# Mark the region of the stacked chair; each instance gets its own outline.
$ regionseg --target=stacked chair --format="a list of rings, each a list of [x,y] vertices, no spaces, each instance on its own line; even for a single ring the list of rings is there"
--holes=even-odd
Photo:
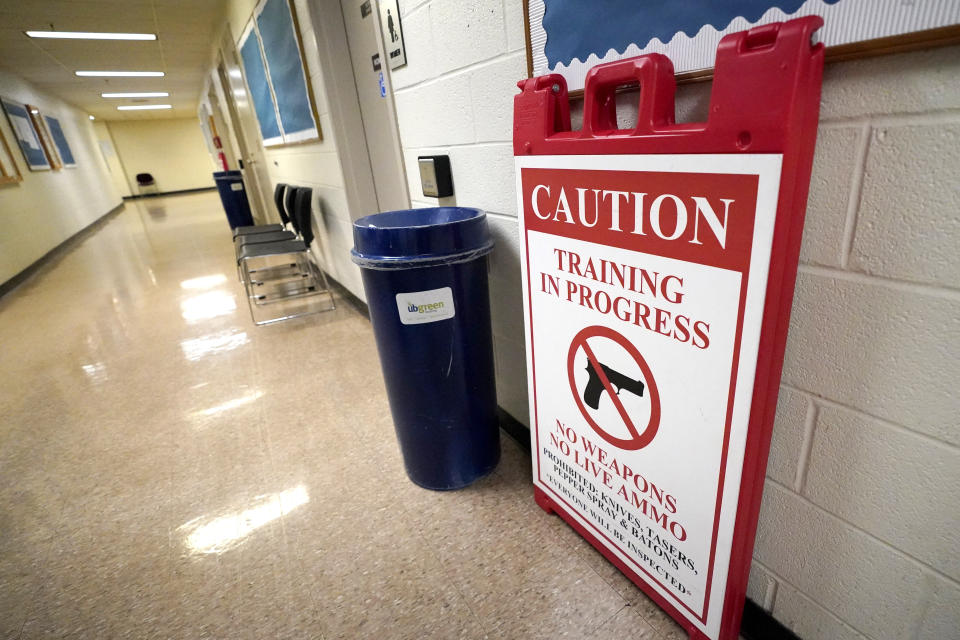
[[[274,192],[274,201],[283,224],[258,225],[238,228],[234,234],[238,276],[245,288],[252,318],[255,324],[262,325],[335,309],[334,299],[325,274],[314,262],[309,247],[313,240],[311,202],[313,189],[283,184],[278,184]]]
[[[285,230],[287,225],[291,223],[284,206],[284,196],[287,186],[285,183],[278,183],[275,188],[274,195],[274,201],[276,205],[283,224],[270,224],[238,227],[233,230],[233,234],[235,242],[238,237]]]

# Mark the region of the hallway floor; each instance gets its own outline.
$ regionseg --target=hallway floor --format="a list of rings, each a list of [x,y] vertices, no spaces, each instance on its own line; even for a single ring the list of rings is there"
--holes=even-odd
[[[406,479],[394,435],[370,323],[342,300],[336,311],[265,327],[253,326],[235,273],[231,237],[215,191],[132,202],[75,248],[0,302],[0,638],[411,638],[481,638],[666,639],[686,637],[675,624],[558,518],[543,513],[533,502],[528,456],[506,435],[497,472],[466,490],[441,494],[420,489]]]

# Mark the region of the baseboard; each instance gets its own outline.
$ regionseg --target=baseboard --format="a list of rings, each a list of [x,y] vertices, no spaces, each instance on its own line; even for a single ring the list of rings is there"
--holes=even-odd
[[[138,194],[127,196],[123,196],[123,200],[132,200],[146,198],[171,196],[187,194],[208,191],[214,191],[218,188],[215,186],[211,186],[209,187],[204,187],[187,189],[161,192],[152,193]]]
[[[369,320],[370,318],[368,305],[363,301],[351,292],[343,285],[327,272],[325,272],[328,280],[335,289],[336,287],[338,295],[347,302],[352,307],[362,315]]]
[[[520,447],[529,455],[532,455],[531,446],[530,430],[525,425],[514,418],[511,414],[498,405],[498,415],[501,429],[517,442]]]
[[[757,604],[747,598],[745,603],[741,626],[741,634],[745,640],[767,640],[771,639],[786,640],[800,640],[800,638]]]
[[[78,244],[97,231],[113,216],[123,209],[125,204],[121,203],[113,208],[54,247],[27,267],[0,285],[0,299],[28,280],[42,269],[61,257]]]

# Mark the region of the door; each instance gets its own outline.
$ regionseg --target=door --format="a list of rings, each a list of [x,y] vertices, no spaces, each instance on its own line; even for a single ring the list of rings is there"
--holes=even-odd
[[[212,82],[207,95],[211,108],[211,112],[210,116],[213,121],[213,127],[216,135],[220,138],[222,149],[220,149],[224,154],[227,160],[228,168],[233,171],[238,168],[237,160],[240,156],[235,144],[233,134],[225,119],[227,115],[215,88]]]
[[[351,62],[356,83],[357,92],[378,205],[381,211],[404,209],[410,206],[406,177],[403,168],[403,161],[388,72],[381,40],[376,0],[341,0]]]
[[[243,73],[235,45],[226,31],[221,42],[221,48],[217,69],[236,138],[242,163],[241,169],[256,223],[264,223],[277,217],[273,215],[271,182],[267,170],[257,122],[244,80]],[[268,201],[267,194],[271,196]]]

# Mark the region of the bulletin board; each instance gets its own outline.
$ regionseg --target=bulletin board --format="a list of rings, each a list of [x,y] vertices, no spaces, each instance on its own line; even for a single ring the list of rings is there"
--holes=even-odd
[[[273,146],[322,139],[309,79],[304,69],[302,44],[299,38],[298,22],[294,10],[286,0],[263,0],[257,7],[240,40],[240,51],[245,73],[265,146]]]
[[[240,53],[244,68],[244,73],[249,93],[257,118],[264,146],[273,146],[283,143],[283,137],[279,127],[277,113],[265,67],[257,34],[254,30],[250,28],[241,41]]]
[[[606,0],[598,5],[577,0],[523,0],[526,25],[528,77],[554,73],[563,75],[571,91],[582,91],[587,71],[598,64],[653,53],[665,53],[672,61],[679,80],[710,78],[717,46],[722,36],[760,25],[785,21],[799,16],[820,15],[826,23],[817,36],[826,47],[826,61],[881,54],[960,42],[960,0],[778,0],[686,0],[679,2],[668,0]]]
[[[0,128],[0,186],[4,185],[15,184],[23,180],[21,175],[12,151],[7,141],[6,136],[2,128]]]
[[[41,145],[50,165],[53,170],[59,170],[63,168],[63,164],[53,140],[52,135],[40,113],[39,108],[29,104],[24,105],[27,110],[35,131],[38,134]]]
[[[24,104],[4,98],[0,100],[15,137],[30,170],[35,171],[49,170],[51,166],[44,152],[38,135],[30,119],[29,112]]]
[[[52,116],[44,115],[43,117],[65,168],[76,168],[76,162],[71,149],[64,134],[62,127],[58,119]]]

